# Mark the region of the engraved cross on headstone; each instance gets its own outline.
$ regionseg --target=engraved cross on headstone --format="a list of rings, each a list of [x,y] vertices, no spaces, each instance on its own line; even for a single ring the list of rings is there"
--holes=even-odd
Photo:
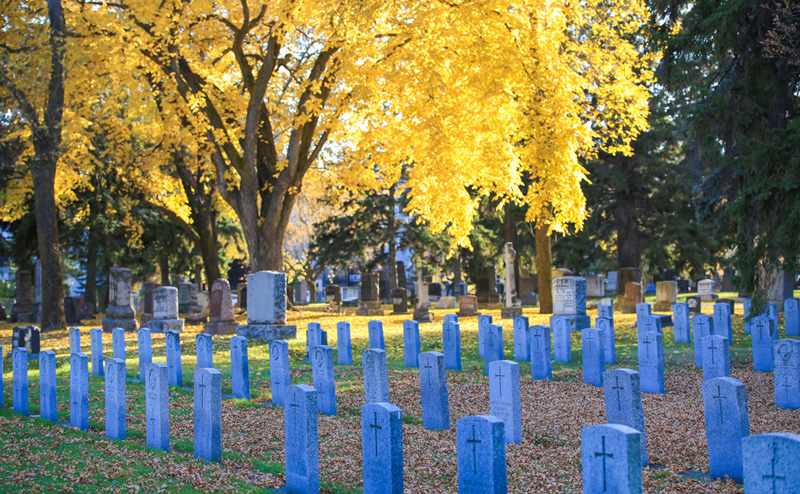
[[[727,397],[721,395],[721,386],[718,386],[718,391],[717,395],[712,397],[713,399],[717,399],[719,404],[720,412],[720,424],[724,423],[723,406],[722,401],[723,399],[727,399]]]
[[[776,459],[777,451],[777,444],[773,443],[773,455],[771,461],[771,475],[762,475],[762,480],[771,479],[772,483],[772,490],[773,494],[776,492],[777,487],[776,482],[780,480],[781,481],[786,482],[786,477],[776,475],[775,468]]]
[[[711,351],[711,355],[712,359],[711,360],[711,364],[714,365],[715,361],[715,357],[714,359],[715,354],[715,350],[719,349],[719,347],[715,347],[714,344],[715,339],[712,339],[711,345],[709,348]]]
[[[502,388],[503,390],[502,383],[502,378],[506,376],[500,372],[500,370],[498,367],[498,372],[494,377],[498,378],[498,387],[500,392],[499,396],[502,397]]]
[[[374,412],[374,423],[370,424],[370,428],[374,430],[375,444],[375,456],[379,455],[378,454],[378,436],[379,430],[382,430],[382,426],[378,426],[377,416],[377,412]]]
[[[203,398],[204,388],[205,388],[207,384],[205,381],[205,374],[201,374],[201,377],[200,382],[198,386],[200,389],[200,408],[204,408],[204,402]]]
[[[652,317],[648,317],[647,324],[646,322],[646,327],[648,331],[655,331],[655,323]]]
[[[476,426],[473,424],[472,437],[467,439],[467,444],[472,444],[473,454],[473,474],[477,474],[477,452],[476,450],[477,444],[483,442],[476,438]]]
[[[756,327],[760,330],[760,335],[762,340],[765,341],[767,340],[769,335],[764,333],[764,329],[768,327],[764,325],[764,320],[760,319]]]
[[[650,334],[646,334],[644,339],[643,344],[648,345],[648,346],[644,347],[646,348],[646,356],[649,360],[649,343],[650,344],[654,343],[652,342],[654,341],[650,340]]]
[[[624,387],[620,386],[619,385],[619,376],[615,376],[616,384],[617,385],[612,386],[612,391],[616,390],[617,399],[618,403],[618,411],[621,411],[621,407],[620,390],[624,390]]]
[[[605,443],[605,436],[601,436],[602,444],[602,452],[595,452],[595,457],[601,457],[603,466],[603,491],[605,492],[607,489],[607,483],[606,460],[608,458],[613,458],[614,455],[606,452]]]
[[[537,326],[535,326],[534,333],[533,335],[536,347],[536,350],[539,350],[539,339],[542,335],[541,329]]]
[[[433,380],[433,372],[434,366],[430,365],[430,363],[428,362],[426,362],[427,365],[422,366],[426,369],[431,369],[431,370],[427,372],[429,381],[430,380]]]

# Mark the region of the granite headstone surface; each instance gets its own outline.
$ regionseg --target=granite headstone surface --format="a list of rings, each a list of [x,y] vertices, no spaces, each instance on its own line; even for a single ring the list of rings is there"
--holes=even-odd
[[[424,352],[419,355],[419,371],[422,407],[423,421],[424,428],[434,430],[446,430],[450,428],[449,403],[444,354],[439,352]]]
[[[402,494],[404,490],[403,475],[403,442],[402,411],[396,406],[389,403],[372,403],[361,407],[362,455],[362,464],[364,493],[373,493]]]
[[[738,482],[742,482],[743,472],[742,439],[750,434],[746,390],[745,385],[738,380],[728,377],[720,377],[704,381],[702,388],[705,417],[706,435],[708,447],[710,470],[710,477],[724,479],[725,475]]]
[[[606,418],[607,423],[625,425],[641,432],[641,467],[648,466],[647,445],[639,373],[630,369],[613,369],[605,372],[603,377]]]
[[[456,422],[458,478],[459,493],[478,493],[505,494],[507,490],[507,481],[505,443],[504,423],[501,419],[491,415],[467,416]]]

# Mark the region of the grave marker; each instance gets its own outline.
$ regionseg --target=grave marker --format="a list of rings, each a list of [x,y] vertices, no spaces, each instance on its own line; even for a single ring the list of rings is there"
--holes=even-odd
[[[184,327],[184,322],[179,316],[178,288],[170,286],[162,286],[154,290],[154,308],[153,319],[149,321],[148,326],[152,332],[161,333],[171,330],[178,331],[183,331]]]
[[[773,375],[775,402],[776,407],[795,410],[800,409],[800,341],[793,339],[780,339],[772,342],[773,348],[774,376]]]
[[[383,350],[385,351],[384,334],[382,321],[378,320],[373,320],[368,322],[369,348],[373,348]]]
[[[248,343],[247,339],[241,336],[235,336],[230,339],[231,371],[231,375],[232,393],[235,398],[248,400],[251,398],[250,389]]]
[[[119,358],[114,357],[106,360],[105,365],[105,418],[106,436],[112,439],[125,440],[127,435],[126,420],[126,381],[127,377],[126,362]]]
[[[538,325],[530,327],[530,355],[532,380],[543,380],[547,379],[552,380],[552,364],[551,349],[550,328],[546,326]],[[565,325],[570,324],[566,320]],[[567,331],[567,337],[569,337],[569,332]]]
[[[556,362],[565,363],[571,362],[571,339],[570,324],[568,319],[559,317],[551,320],[553,325],[554,358]]]
[[[529,322],[527,316],[518,316],[514,318],[513,327],[514,349],[514,358],[518,361],[530,361],[531,359],[530,351],[531,345],[531,340]]]
[[[104,364],[103,339],[103,332],[101,328],[92,328],[90,331],[90,340],[92,364],[92,374],[96,376],[104,376]],[[140,346],[139,352],[141,356],[141,344]]]
[[[713,335],[713,319],[711,316],[704,314],[696,314],[692,319],[692,337],[694,344],[695,364],[697,368],[703,368],[703,359],[702,342],[703,338],[708,336]]]
[[[603,377],[605,406],[607,424],[620,424],[633,428],[641,433],[641,466],[645,468],[648,464],[647,446],[639,372],[629,369],[613,369],[605,372]]]
[[[595,386],[603,386],[603,373],[605,370],[604,351],[602,336],[599,330],[595,328],[588,328],[581,332],[583,372],[583,382],[591,384]]]
[[[404,321],[403,326],[404,348],[404,354],[405,366],[409,368],[414,368],[419,367],[419,355],[421,351],[419,329],[419,323],[416,321],[410,320],[412,321]]]
[[[714,293],[714,284],[713,280],[704,279],[706,280],[699,280],[697,283],[697,292],[703,302],[712,301],[718,297]]]
[[[501,360],[490,363],[489,367],[490,411],[491,415],[500,418],[504,423],[505,442],[509,444],[520,444],[522,440],[520,386],[519,363],[507,360]]]
[[[41,351],[39,355],[40,398],[40,414],[42,419],[50,421],[54,423],[58,423],[57,390],[56,361],[54,351]],[[0,377],[3,371],[0,367]],[[0,347],[0,355],[3,353]]]
[[[221,386],[221,371],[211,368],[197,368],[194,373],[194,458],[202,458],[208,462],[221,462],[222,445],[221,424],[222,413],[221,408],[222,397]]]
[[[362,352],[362,363],[366,403],[390,403],[389,392],[387,361],[385,351],[378,349],[367,349]]]
[[[788,298],[784,300],[784,311],[785,333],[786,336],[800,336],[800,306],[797,298]]]
[[[504,422],[499,418],[489,415],[469,416],[458,420],[456,424],[457,441],[458,489],[459,493],[480,493],[503,494],[507,492],[507,481],[505,443]]]
[[[598,330],[600,330],[602,335],[604,348],[604,357],[607,364],[616,364],[616,342],[614,324],[614,320],[604,317],[598,317],[595,321],[595,325]]]
[[[664,367],[663,344],[663,335],[653,332],[648,332],[638,335],[638,351],[640,382],[642,391],[646,393],[664,393]]]
[[[729,340],[722,336],[714,335],[704,337],[702,341],[703,355],[703,379],[707,380],[719,377],[730,377],[730,365]]]
[[[291,339],[296,338],[297,327],[292,325],[286,325],[286,273],[267,271],[260,271],[247,275],[247,296],[251,302],[247,309],[247,324],[237,326],[237,335],[251,339],[262,340]]]
[[[597,307],[598,313],[597,317],[604,317],[609,318],[613,320],[613,305],[609,304],[599,304]]]
[[[273,405],[285,406],[285,391],[287,387],[291,385],[290,368],[288,344],[285,340],[273,340],[270,344],[270,381],[272,400]]]
[[[312,348],[312,371],[314,388],[318,391],[317,399],[320,412],[326,415],[336,415],[337,411],[333,349],[325,344]]]
[[[377,493],[400,494],[404,493],[403,472],[403,454],[402,411],[397,406],[387,403],[375,403],[362,406],[361,411],[363,482],[365,493]]]
[[[553,312],[554,316],[561,316],[569,318],[572,331],[579,331],[590,326],[591,322],[590,318],[586,313],[586,280],[580,277],[570,276],[563,276],[552,280],[553,300]]]
[[[169,392],[168,369],[166,364],[154,362],[148,366],[145,392],[146,406],[146,447],[168,452],[170,439],[169,416]]]
[[[649,332],[654,332],[662,335],[662,320],[660,316],[654,315],[648,315],[638,322],[637,323],[637,333],[641,334]]]
[[[656,301],[654,309],[659,312],[669,311],[677,301],[678,289],[677,281],[661,281],[656,283]]]
[[[492,323],[492,315],[478,315],[478,328],[479,350],[479,357],[485,358],[485,344],[486,336]]]
[[[343,321],[337,323],[337,347],[338,365],[344,365],[351,366],[353,365],[352,356],[352,349],[350,327],[349,322]]]
[[[70,425],[84,431],[88,429],[88,397],[89,389],[88,366],[88,356],[83,353],[77,353],[70,356]]]
[[[744,491],[750,493],[793,494],[800,492],[800,462],[796,461],[800,454],[800,435],[789,433],[769,433],[755,435],[743,438],[744,475]]]
[[[147,368],[152,361],[152,347],[151,332],[149,328],[139,328],[137,335],[139,367],[139,380],[145,381]]]
[[[327,344],[327,333],[321,329],[321,325],[317,322],[309,322],[306,333],[307,345],[306,343],[307,350],[305,360],[310,361],[311,349],[316,346]]]
[[[448,430],[450,426],[449,403],[444,354],[437,352],[424,352],[419,355],[419,370],[423,421],[423,425],[426,429],[437,430]]]
[[[628,426],[617,424],[603,424],[584,427],[581,431],[581,447],[583,490],[584,494],[606,493],[608,492],[633,494],[642,492],[641,451],[641,436],[640,432]]]
[[[714,304],[714,310],[713,314],[714,324],[714,330],[713,334],[725,337],[732,343],[731,305],[723,302]]]
[[[749,422],[747,410],[746,386],[738,380],[728,377],[720,377],[705,381],[702,387],[707,441],[709,455],[710,473],[711,477],[723,479],[725,475],[738,482],[742,482],[742,438],[749,435]]]
[[[69,330],[69,335],[70,355],[74,353],[81,353],[81,342],[80,327],[70,327]]]
[[[28,415],[29,411],[28,384],[28,353],[26,348],[20,347],[16,347],[12,349],[13,392],[13,412],[19,414]]]
[[[637,332],[643,331],[644,323],[648,322],[649,318],[652,314],[652,309],[649,303],[642,302],[636,304],[636,322]]]
[[[289,385],[286,390],[286,403],[284,416],[285,438],[285,463],[286,491],[292,493],[319,493],[319,456],[317,406],[317,392],[313,387],[305,385]]]
[[[448,322],[443,323],[443,347],[446,365],[446,369],[457,371],[462,371],[461,352],[461,348],[460,327],[458,323]]]
[[[752,351],[754,372],[770,372],[773,370],[772,349],[772,342],[778,339],[776,323],[773,319],[763,316],[757,316],[751,320],[752,325],[751,328]]]
[[[213,344],[211,335],[207,333],[199,333],[196,337],[196,350],[197,368],[214,368],[213,361]]]
[[[220,335],[235,334],[236,330],[236,325],[234,315],[230,284],[227,279],[220,278],[213,282],[210,293],[209,322],[205,323],[204,328],[204,332],[214,335]]]
[[[488,375],[489,364],[493,361],[498,360],[504,360],[503,333],[501,324],[490,324],[489,329],[486,335],[485,344],[485,367],[484,371],[485,375]]]
[[[678,303],[673,304],[674,336],[674,343],[691,343],[691,334],[690,313],[688,303]]]
[[[166,357],[168,370],[169,384],[171,386],[181,387],[183,385],[182,378],[182,364],[181,355],[180,334],[178,331],[170,330],[165,333],[166,347]]]
[[[122,328],[116,327],[118,328],[112,328],[112,356],[119,359],[126,360],[125,335],[125,330]]]
[[[115,327],[121,327],[128,331],[134,331],[137,327],[137,322],[135,318],[135,312],[131,304],[131,285],[132,271],[126,268],[109,268],[109,304],[105,312],[105,316],[102,322],[103,331],[110,332]]]

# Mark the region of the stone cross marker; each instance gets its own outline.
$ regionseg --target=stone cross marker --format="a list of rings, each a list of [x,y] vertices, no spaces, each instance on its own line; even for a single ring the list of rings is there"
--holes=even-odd
[[[91,359],[92,359],[92,374],[96,376],[104,376],[104,362],[103,339],[103,332],[101,328],[91,328],[90,333]],[[139,350],[141,356],[141,347]]]
[[[214,368],[213,361],[213,344],[211,335],[207,333],[199,333],[196,337],[196,350],[197,368]]]
[[[209,462],[220,462],[222,449],[221,420],[222,416],[221,405],[222,400],[221,383],[221,371],[211,368],[197,368],[194,373],[194,458],[201,458]]]
[[[691,343],[691,336],[690,313],[688,303],[677,303],[673,305],[674,337],[674,343]]]
[[[585,427],[581,430],[581,448],[583,488],[584,494],[607,493],[611,492],[631,494],[642,493],[641,449],[641,432],[625,425],[615,424],[602,424]]]
[[[730,365],[729,340],[723,336],[717,335],[712,335],[703,338],[702,342],[703,362],[703,376],[704,380],[720,377],[730,377]]]
[[[640,382],[642,391],[646,393],[656,393],[660,394],[665,392],[664,379],[663,335],[653,332],[647,332],[638,336],[638,351]]]
[[[382,321],[378,320],[373,320],[368,322],[369,348],[373,348],[383,350],[385,350],[384,334]]]
[[[119,359],[126,360],[125,335],[125,330],[122,328],[112,328],[112,356]]]
[[[599,387],[603,385],[603,373],[605,370],[605,351],[600,330],[593,328],[588,328],[581,332],[583,372],[583,382]]]
[[[759,372],[770,372],[773,370],[772,347],[772,342],[778,339],[776,322],[772,319],[765,316],[757,316],[751,320],[751,331],[753,362],[754,371]]]
[[[344,365],[351,366],[353,365],[352,354],[352,348],[350,326],[349,322],[343,321],[337,323],[337,347],[338,365]]]
[[[250,391],[249,359],[248,352],[248,343],[247,339],[241,336],[235,336],[230,339],[231,371],[232,395],[238,399],[245,399],[249,400],[251,396]]]
[[[793,339],[781,339],[773,341],[774,383],[775,407],[795,410],[800,409],[800,341]]]
[[[137,337],[139,369],[139,378],[141,381],[145,381],[147,368],[152,361],[152,347],[151,332],[149,328],[140,328],[137,333]]]
[[[595,321],[595,325],[598,330],[600,330],[602,335],[604,348],[604,355],[606,364],[616,364],[616,343],[614,323],[613,319],[611,319],[604,317],[598,317]]]
[[[272,400],[273,405],[285,406],[285,391],[287,387],[291,385],[290,368],[288,344],[285,340],[274,340],[270,342],[270,381]]]
[[[769,433],[750,436],[743,439],[744,472],[744,490],[748,493],[789,494],[800,492],[800,462],[796,461],[800,454],[800,435],[789,433]]]
[[[731,306],[727,303],[723,302],[714,304],[714,310],[713,314],[714,322],[714,334],[727,338],[729,342],[732,342]]]
[[[74,353],[81,353],[81,336],[79,327],[70,327],[69,330],[69,335],[70,355]]]
[[[695,364],[697,368],[703,368],[703,361],[702,342],[703,338],[714,334],[714,325],[712,316],[704,314],[696,314],[692,319],[692,337],[694,344]]]
[[[649,332],[654,332],[662,335],[662,321],[660,316],[654,315],[647,315],[642,320],[637,323],[637,334],[641,334]]]
[[[498,324],[490,324],[489,329],[486,335],[485,344],[485,375],[488,375],[489,364],[493,361],[498,360],[504,360],[503,333],[502,326]]]
[[[181,387],[183,385],[182,376],[182,363],[181,356],[180,333],[176,331],[170,330],[165,333],[166,351],[166,357],[168,370],[169,384],[171,386]]]
[[[481,493],[502,494],[507,492],[507,481],[505,443],[504,422],[495,416],[487,415],[469,416],[458,420],[456,424],[457,441],[458,487],[459,493]]]
[[[552,319],[553,328],[554,360],[561,363],[567,363],[571,362],[571,338],[570,323],[567,318],[560,317]]]
[[[460,327],[458,323],[448,322],[443,323],[443,348],[445,357],[446,369],[457,371],[462,371],[461,352],[461,346]]]
[[[478,315],[478,327],[479,349],[479,357],[484,358],[485,356],[485,344],[486,336],[492,323],[492,315]]]
[[[317,398],[320,412],[326,415],[337,415],[336,395],[333,350],[330,346],[324,345],[320,345],[312,348],[311,360],[314,386],[318,393]]]
[[[57,396],[57,384],[55,351],[40,351],[39,356],[40,396],[40,414],[42,419],[57,423],[58,419]],[[0,375],[2,375],[2,369],[0,369]],[[0,355],[2,355],[1,349],[0,347]]]
[[[405,366],[409,368],[414,368],[419,367],[419,355],[421,352],[419,328],[419,322],[411,320],[413,321],[404,321],[403,326],[404,356]]]
[[[800,306],[797,298],[788,298],[784,300],[784,310],[785,332],[785,336],[800,336]]]
[[[83,353],[77,353],[70,356],[70,425],[84,431],[88,429],[88,402],[89,385],[88,368],[88,356]]]
[[[706,431],[709,455],[710,473],[711,477],[723,479],[725,474],[739,483],[742,479],[743,458],[742,453],[742,438],[750,435],[747,407],[746,389],[744,384],[737,380],[729,377],[721,377],[704,381],[702,388]]]
[[[147,370],[147,377],[145,385],[146,415],[146,447],[168,452],[170,448],[169,405],[169,393],[168,370],[167,365],[160,363],[151,363]]]
[[[106,436],[112,439],[125,440],[127,435],[126,420],[126,381],[127,375],[126,364],[124,360],[115,357],[106,360],[105,365],[105,416]]]
[[[365,493],[376,493],[399,494],[404,493],[403,472],[403,454],[402,411],[397,406],[387,403],[375,403],[362,406],[361,412],[363,483]]]
[[[520,361],[531,361],[530,351],[531,344],[530,337],[530,330],[529,321],[527,316],[518,316],[514,318],[513,325],[514,353],[515,360]]]
[[[530,326],[530,345],[529,349],[530,353],[531,369],[532,380],[552,380],[552,366],[551,347],[550,328],[542,325]],[[567,338],[570,334],[567,330]]]
[[[20,347],[13,347],[12,352],[13,392],[13,412],[19,414],[28,415],[29,411],[28,384],[28,354],[27,349]]]
[[[306,493],[319,493],[319,457],[317,403],[317,392],[313,387],[306,385],[289,385],[286,391],[286,402],[284,416],[285,438],[285,464],[286,488],[287,492]]]
[[[613,369],[605,372],[603,377],[606,418],[608,424],[620,424],[633,428],[641,433],[641,466],[646,467],[648,463],[646,436],[639,373],[630,369]]]
[[[184,327],[184,322],[179,316],[178,289],[170,286],[162,286],[154,290],[154,308],[153,319],[147,324],[152,332],[161,333],[170,330],[183,331]]]
[[[385,351],[378,349],[367,349],[362,352],[362,363],[364,384],[366,403],[390,403],[387,364],[387,360]]]
[[[490,410],[491,415],[502,419],[504,423],[505,442],[509,444],[520,444],[522,439],[520,385],[519,364],[508,360],[492,361],[489,366]]]
[[[437,352],[424,352],[419,355],[419,370],[423,421],[423,425],[426,429],[437,430],[448,430],[450,426],[449,403],[444,354]]]

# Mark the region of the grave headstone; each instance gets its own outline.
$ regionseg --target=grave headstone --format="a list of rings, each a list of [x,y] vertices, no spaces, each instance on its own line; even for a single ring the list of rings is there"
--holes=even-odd
[[[42,419],[57,423],[58,419],[57,394],[57,381],[55,351],[42,351],[39,355],[40,396],[40,414]],[[0,369],[0,375],[2,375],[2,369]],[[1,392],[3,387],[0,387]]]
[[[366,403],[390,403],[388,377],[387,360],[385,351],[378,349],[367,349],[362,352],[362,363],[364,384]]]
[[[491,415],[469,416],[458,420],[456,424],[458,477],[458,492],[463,493],[472,493],[503,494],[507,492],[507,480],[504,423],[501,419]]]
[[[179,314],[195,314],[202,313],[203,310],[199,303],[198,286],[192,283],[180,283],[178,287],[178,294]]]
[[[538,296],[535,292],[529,291],[523,291],[520,297],[522,307],[536,307],[539,305]],[[523,277],[521,283],[524,279]]]
[[[618,289],[618,273],[615,271],[611,271],[607,273],[607,285],[606,287],[609,292],[616,292]]]
[[[449,403],[444,354],[439,352],[424,352],[419,355],[419,369],[423,422],[424,428],[434,430],[446,430],[450,428]]]
[[[443,325],[443,352],[445,356],[446,369],[457,371],[462,371],[461,356],[461,344],[460,327],[458,322],[446,321]]]
[[[230,285],[228,280],[220,278],[214,281],[210,293],[209,322],[204,324],[204,332],[214,335],[227,335],[236,333],[236,327]]]
[[[154,313],[154,290],[162,285],[151,281],[144,281],[144,300],[143,313],[148,314],[152,316]]]
[[[362,453],[363,484],[365,493],[376,493],[399,494],[404,493],[403,472],[403,452],[402,411],[397,406],[387,403],[375,403],[362,406],[361,411]]]
[[[677,282],[678,289],[679,293],[685,293],[689,292],[690,288],[690,280],[686,279],[678,279]]]
[[[232,394],[234,398],[247,400],[251,399],[250,388],[249,357],[248,352],[248,342],[246,338],[239,336],[235,336],[230,339],[231,376]]]
[[[241,309],[245,311],[247,310],[247,283],[239,283],[236,288],[237,288],[237,306]]]
[[[109,332],[115,327],[120,327],[127,331],[135,331],[138,325],[135,316],[135,312],[131,303],[131,285],[132,271],[126,268],[109,268],[109,305],[106,309],[102,324],[103,331]]]
[[[485,342],[490,326],[492,323],[492,315],[478,315],[478,335],[479,357],[485,357]]]
[[[633,428],[641,433],[641,466],[646,467],[648,463],[646,436],[639,373],[630,369],[613,369],[605,372],[603,377],[606,420],[608,424],[620,424]]]
[[[499,360],[504,360],[503,332],[501,324],[490,324],[485,339],[485,367],[484,371],[485,375],[488,375],[489,365],[492,361]]]
[[[675,343],[691,343],[691,334],[690,313],[689,308],[687,303],[677,303],[673,305],[673,314],[674,326],[673,330],[674,340]]]
[[[309,304],[310,300],[308,289],[308,280],[297,280],[295,288],[295,294],[294,301],[295,305],[301,306],[305,306]]]
[[[311,360],[314,388],[318,391],[317,399],[320,412],[326,415],[337,415],[336,395],[334,365],[333,349],[326,345],[320,345],[312,348]]]
[[[656,302],[653,308],[656,312],[663,312],[671,310],[673,306],[677,302],[678,286],[677,281],[661,281],[656,283]]]
[[[337,285],[330,285],[325,288],[326,300],[326,309],[328,312],[339,313],[342,302],[342,298],[341,287]]]
[[[714,318],[714,334],[727,338],[730,343],[732,340],[731,306],[726,303],[716,303],[714,306],[713,318]]]
[[[586,328],[581,333],[583,372],[583,382],[599,387],[603,386],[603,373],[605,370],[605,365],[604,356],[605,352],[601,334],[599,329],[593,328]]]
[[[221,382],[221,371],[211,368],[197,368],[194,373],[194,458],[201,458],[209,462],[221,462],[222,446],[221,422],[222,416],[221,405],[222,401]]]
[[[697,291],[698,295],[702,301],[706,302],[715,301],[718,297],[714,292],[714,281],[712,280],[705,279],[697,281]]]
[[[568,276],[563,276],[552,281],[553,299],[553,312],[554,316],[569,317],[572,331],[578,331],[590,327],[591,322],[590,318],[586,313],[586,280],[580,277]]]
[[[517,297],[515,275],[515,263],[517,255],[512,243],[506,242],[503,256],[505,267],[504,300],[504,306],[501,310],[501,317],[505,319],[512,319],[522,315],[522,308]]]
[[[651,304],[643,302],[636,304],[636,322],[637,332],[645,331],[644,326],[647,321],[649,321],[649,318],[652,314],[652,309]]]
[[[22,347],[16,347],[12,349],[12,364],[13,380],[12,384],[13,398],[13,412],[19,414],[28,415],[29,411],[28,384],[28,353],[26,348]]]
[[[518,361],[530,361],[530,350],[531,346],[530,335],[530,328],[528,322],[528,317],[524,316],[519,316],[514,318],[513,330],[514,344],[514,359]]]
[[[497,293],[496,276],[496,270],[494,266],[478,266],[477,271],[476,295],[480,309],[483,303],[485,309],[496,308],[500,300],[499,294]]]
[[[479,316],[478,307],[477,297],[470,295],[465,294],[458,297],[459,305],[459,310],[457,315],[462,318]]]
[[[800,453],[800,435],[789,433],[765,433],[746,437],[742,439],[743,458],[743,480],[745,492],[752,493],[789,494],[800,492],[800,462],[796,461]]]
[[[181,356],[180,333],[176,331],[166,331],[165,336],[166,356],[168,371],[168,382],[170,386],[180,387],[183,385],[182,378],[182,363]]]
[[[81,353],[81,336],[79,327],[70,327],[69,330],[69,335],[70,355],[74,353]]]
[[[119,359],[126,360],[125,333],[124,328],[112,328],[112,356]]]
[[[597,307],[598,312],[597,317],[605,317],[613,320],[613,305],[601,303]]]
[[[774,383],[775,406],[779,408],[796,410],[800,408],[800,341],[793,339],[781,339],[773,341]]]
[[[587,275],[583,277],[586,281],[586,293],[587,297],[596,298],[601,298],[605,296],[604,276],[600,275]]]
[[[368,321],[369,348],[373,348],[378,349],[385,350],[384,336],[383,325],[382,321],[376,320]]]
[[[88,429],[89,422],[88,405],[89,384],[88,369],[88,356],[83,353],[70,354],[70,425],[84,431]]]
[[[286,388],[291,385],[289,354],[288,343],[283,340],[274,340],[270,342],[270,382],[272,399],[272,403],[281,406],[285,406],[286,392]]]
[[[92,359],[92,374],[96,376],[100,376],[104,375],[104,365],[103,336],[103,332],[101,328],[91,328],[90,333],[91,359]],[[141,344],[139,351],[141,355]]]
[[[291,339],[296,338],[296,326],[286,324],[286,274],[268,271],[260,271],[247,276],[247,282],[248,296],[259,303],[251,303],[247,312],[247,324],[237,326],[237,334],[248,339],[262,340]]]
[[[543,380],[547,379],[552,380],[552,364],[551,349],[550,328],[542,325],[535,325],[530,328],[530,344],[529,349],[530,353],[531,371],[532,379],[537,380]],[[569,323],[563,323],[562,321],[562,327]],[[567,332],[567,338],[569,338],[569,332]]]
[[[601,424],[585,427],[581,431],[581,449],[583,488],[584,494],[606,493],[611,492],[616,493],[637,494],[642,492],[641,447],[641,432],[625,425],[615,424]]]
[[[284,416],[285,440],[285,463],[286,491],[290,493],[319,493],[319,453],[317,392],[313,387],[306,385],[289,385],[286,390],[286,403]]]
[[[638,334],[638,351],[640,382],[642,391],[646,393],[664,393],[664,370],[663,337],[661,334],[654,332],[646,332]]]
[[[447,323],[448,322],[459,323],[458,315],[456,314],[446,314],[443,318],[443,322]]]
[[[399,287],[392,290],[393,314],[408,314],[408,296],[406,288]]]
[[[696,296],[686,297],[686,302],[688,306],[691,313],[698,314],[702,312],[702,301],[700,297]]]
[[[178,317],[178,289],[170,286],[162,286],[154,290],[154,308],[153,319],[149,321],[148,326],[152,332],[161,333],[172,330],[175,331],[183,331],[184,327],[184,321]]]
[[[152,361],[152,342],[150,328],[140,328],[137,334],[139,373],[139,379],[145,382],[147,368]]]
[[[127,373],[125,361],[119,358],[114,357],[106,360],[105,365],[105,417],[106,437],[119,440],[125,440],[127,436],[126,415],[126,381]]]
[[[551,323],[553,327],[554,361],[561,363],[567,363],[571,362],[572,351],[571,348],[571,336],[569,319],[563,318],[554,318]]]
[[[765,316],[757,316],[751,320],[751,328],[752,354],[754,371],[759,372],[770,372],[773,370],[772,349],[772,342],[778,339],[776,323],[774,320]]]
[[[312,347],[320,345],[327,344],[327,333],[321,329],[320,323],[316,322],[310,322],[307,327],[306,336],[307,343],[306,346],[306,355],[305,359],[309,362]]]
[[[704,314],[697,314],[692,319],[692,339],[694,343],[695,363],[697,368],[703,368],[703,351],[702,342],[703,338],[714,334],[714,322],[712,316]]]
[[[784,312],[785,334],[787,336],[800,336],[800,306],[797,298],[786,298],[783,303]]]
[[[417,300],[414,307],[413,320],[424,323],[433,321],[434,317],[429,308],[430,306],[429,291],[430,278],[424,275],[423,269],[418,269],[416,287],[416,294]]]
[[[737,380],[729,377],[720,377],[704,381],[702,386],[705,417],[706,433],[711,477],[723,479],[726,475],[737,482],[742,482],[743,472],[742,439],[750,434],[747,407],[746,389],[744,384]]]
[[[638,304],[643,302],[644,298],[641,283],[635,282],[630,282],[624,285],[624,297],[621,306],[621,312],[626,313],[635,313]]]
[[[606,364],[616,364],[616,343],[614,323],[613,319],[611,319],[604,317],[598,317],[595,321],[596,328],[601,331],[603,342],[605,355],[604,356]]]
[[[200,333],[196,335],[196,358],[197,368],[214,368],[213,361],[213,344],[211,335],[206,333]]]
[[[164,363],[155,362],[150,364],[147,370],[147,376],[145,392],[146,408],[146,447],[168,452],[170,448],[169,395],[168,368]]]
[[[491,415],[499,418],[504,421],[505,442],[509,444],[521,444],[522,438],[519,363],[507,360],[492,361],[489,366],[490,410]]]
[[[707,380],[719,377],[730,377],[730,365],[729,340],[723,336],[717,335],[706,336],[702,340],[703,364],[703,379]]]
[[[353,366],[350,325],[349,322],[343,321],[337,322],[337,348],[338,364],[342,365]]]
[[[382,316],[384,313],[381,308],[381,304],[379,296],[379,285],[380,273],[368,271],[361,273],[361,295],[360,300],[356,314],[360,316]]]
[[[81,297],[73,297],[69,296],[64,298],[64,305],[65,321],[67,325],[74,324],[81,324]]]

